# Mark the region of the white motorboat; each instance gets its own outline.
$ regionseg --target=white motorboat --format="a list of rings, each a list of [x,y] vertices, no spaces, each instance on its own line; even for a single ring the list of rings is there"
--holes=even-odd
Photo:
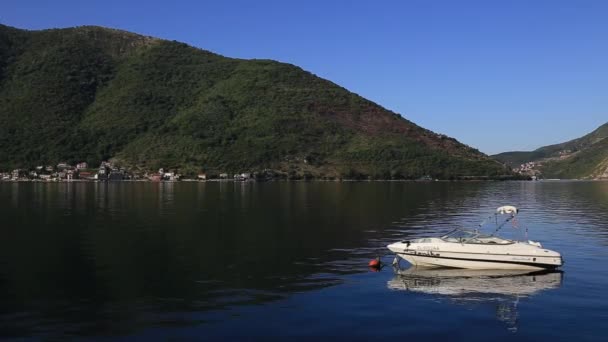
[[[553,269],[561,266],[563,262],[560,253],[545,248],[538,242],[528,240],[524,241],[516,241],[499,237],[495,234],[508,222],[513,220],[518,212],[518,208],[511,206],[498,207],[495,214],[489,217],[496,217],[497,226],[492,234],[484,234],[478,230],[456,229],[441,237],[434,237],[422,238],[399,242],[388,245],[388,249],[415,266],[432,267],[444,267],[474,269],[502,269],[525,270]],[[498,215],[508,215],[499,225],[498,223]],[[479,225],[479,229],[484,225],[485,221]]]

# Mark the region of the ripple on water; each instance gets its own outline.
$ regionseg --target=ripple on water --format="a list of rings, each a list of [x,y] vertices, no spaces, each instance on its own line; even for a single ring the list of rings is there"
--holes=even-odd
[[[109,334],[138,338],[184,336],[229,337],[254,339],[332,336],[343,339],[390,338],[407,335],[410,339],[453,338],[510,340],[514,333],[525,340],[541,339],[552,334],[562,339],[578,339],[577,330],[594,337],[603,332],[608,300],[604,290],[608,281],[608,183],[575,182],[381,183],[281,183],[249,184],[71,184],[30,185],[0,184],[0,214],[3,219],[0,249],[0,334],[4,336],[58,339],[74,336],[87,337]],[[393,260],[385,246],[395,241],[430,235],[439,235],[458,227],[475,227],[502,204],[520,207],[519,228],[505,226],[503,233],[518,238],[528,229],[528,237],[562,253],[566,261],[560,285],[523,296],[504,290],[513,287],[518,291],[549,283],[552,279],[526,275],[514,278],[490,276],[414,275],[405,281],[395,275],[390,267],[374,274],[367,269],[368,259],[380,256],[387,265]],[[454,296],[444,291],[471,290]],[[458,335],[473,328],[478,335]],[[281,328],[268,328],[268,321]],[[489,294],[487,289],[503,292]]]

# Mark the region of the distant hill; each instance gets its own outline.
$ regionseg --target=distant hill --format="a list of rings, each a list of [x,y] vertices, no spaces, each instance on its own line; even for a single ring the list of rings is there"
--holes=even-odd
[[[507,152],[491,156],[496,159],[514,168],[522,164],[529,162],[535,162],[540,163],[539,170],[543,173],[545,177],[554,178],[599,178],[608,176],[608,138],[608,122],[587,135],[564,143],[546,146],[529,152]]]
[[[48,163],[86,161],[93,165],[109,158],[128,167],[150,170],[162,167],[180,169],[182,173],[256,171],[271,169],[293,176],[334,177],[416,178],[425,175],[441,178],[460,176],[496,176],[509,173],[503,165],[452,138],[422,128],[398,115],[335,84],[292,65],[269,60],[247,60],[228,58],[181,43],[143,36],[123,31],[93,26],[35,31],[28,31],[0,25],[0,169],[31,166]]]

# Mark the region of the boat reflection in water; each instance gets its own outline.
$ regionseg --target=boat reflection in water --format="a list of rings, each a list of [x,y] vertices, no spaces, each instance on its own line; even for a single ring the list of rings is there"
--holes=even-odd
[[[389,289],[396,290],[409,291],[434,295],[453,303],[466,305],[487,304],[496,304],[496,318],[507,324],[508,329],[515,332],[517,328],[518,317],[517,306],[520,299],[530,297],[543,291],[560,288],[562,281],[562,272],[545,270],[532,272],[523,270],[481,270],[411,267],[407,269],[395,268],[396,276],[386,284]]]

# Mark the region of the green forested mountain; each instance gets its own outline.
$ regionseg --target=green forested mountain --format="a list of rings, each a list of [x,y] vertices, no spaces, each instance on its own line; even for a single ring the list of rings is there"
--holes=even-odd
[[[556,178],[602,178],[608,176],[608,138],[608,122],[587,135],[567,142],[543,147],[530,152],[507,152],[495,155],[492,157],[512,167],[529,162],[539,163],[538,167],[545,177]]]
[[[409,178],[427,175],[443,178],[469,175],[494,176],[508,173],[503,165],[451,138],[431,132],[339,86],[292,65],[268,60],[247,60],[228,58],[183,44],[100,27],[89,27],[28,31],[0,25],[0,169],[85,160],[93,164],[111,158],[127,166],[148,169],[161,167],[178,168],[184,172],[254,171],[272,169],[294,175],[351,177],[361,175],[383,178]]]

